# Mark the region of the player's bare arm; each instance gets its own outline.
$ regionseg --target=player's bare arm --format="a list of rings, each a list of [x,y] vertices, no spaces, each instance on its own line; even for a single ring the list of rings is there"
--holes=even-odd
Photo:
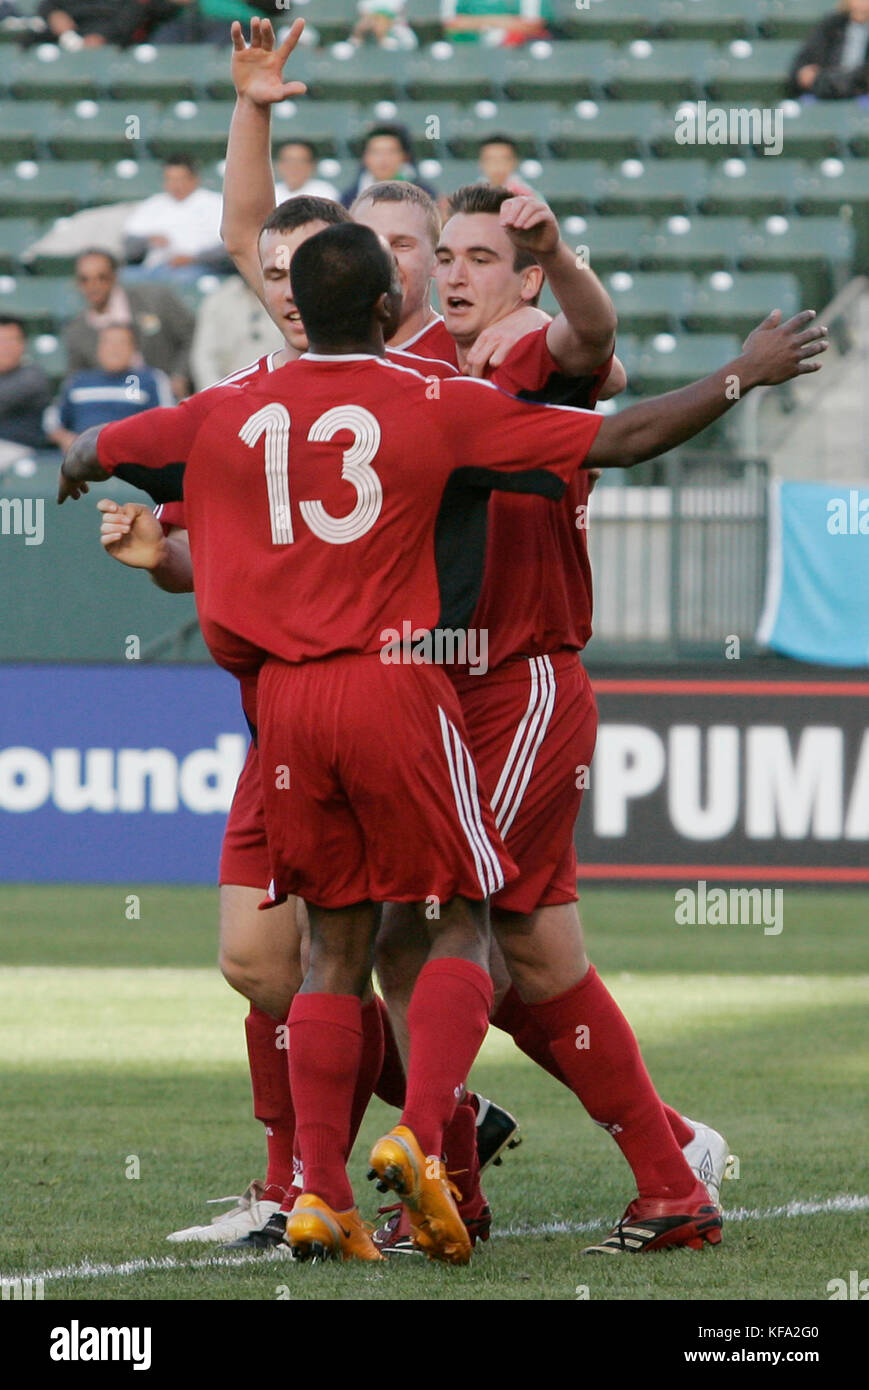
[[[530,196],[518,196],[504,202],[500,210],[500,221],[515,246],[532,254],[543,271],[561,310],[547,330],[547,347],[562,371],[571,376],[588,375],[605,362],[613,350],[618,319],[612,301],[589,266],[577,260],[575,253],[562,240],[556,216],[544,201]]]
[[[101,514],[100,541],[107,554],[127,566],[147,571],[155,584],[167,593],[193,592],[193,574],[188,534],[184,527],[174,527],[166,535],[161,523],[148,506],[137,503],[120,504],[108,498],[101,498],[96,505]]]
[[[296,19],[283,43],[276,47],[273,27],[268,19],[252,18],[249,45],[245,40],[242,25],[236,20],[232,26],[232,74],[237,96],[229,132],[224,182],[222,239],[243,278],[263,302],[262,274],[258,251],[259,235],[263,222],[276,205],[270,145],[271,106],[288,98],[304,94],[306,85],[298,81],[285,81],[282,75],[284,65],[296,46],[304,28],[304,21]]]
[[[68,498],[76,500],[89,491],[88,482],[106,480],[110,475],[99,463],[97,456],[97,442],[103,426],[93,426],[75,438],[61,465],[57,500],[60,505]]]
[[[587,467],[630,467],[689,440],[735,405],[749,391],[761,385],[776,385],[820,369],[822,363],[814,359],[828,347],[827,329],[812,322],[816,311],[805,310],[782,324],[780,310],[775,310],[747,337],[741,355],[712,375],[689,386],[629,407],[617,416],[605,419],[584,461]]]
[[[466,375],[481,378],[486,374],[487,368],[493,370],[503,364],[515,344],[529,333],[552,323],[552,317],[544,311],[532,305],[524,305],[485,329],[480,333],[467,353],[464,369]]]

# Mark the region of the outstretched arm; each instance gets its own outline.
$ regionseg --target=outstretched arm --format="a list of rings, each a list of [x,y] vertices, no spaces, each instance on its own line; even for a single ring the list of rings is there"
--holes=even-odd
[[[276,206],[270,144],[271,105],[305,92],[305,85],[297,81],[284,82],[282,75],[283,66],[295,48],[304,28],[304,21],[296,19],[283,43],[276,48],[273,26],[268,19],[252,18],[250,45],[245,42],[242,25],[236,20],[231,28],[233,46],[232,71],[237,97],[229,132],[224,180],[224,197],[221,233],[226,249],[249,286],[263,301],[263,288],[258,246],[260,230],[265,219]]]
[[[166,592],[179,593],[193,591],[193,574],[188,533],[183,527],[173,527],[166,535],[161,523],[148,506],[136,503],[119,504],[109,498],[101,498],[96,505],[101,513],[100,541],[107,554],[127,566],[147,571],[155,584]]]
[[[777,309],[746,340],[742,354],[717,372],[689,386],[629,407],[616,416],[605,418],[584,462],[586,467],[628,467],[657,456],[687,441],[721,416],[755,386],[780,384],[797,376],[820,370],[821,363],[812,359],[827,349],[826,329],[813,323],[815,311],[803,311],[784,324]]]

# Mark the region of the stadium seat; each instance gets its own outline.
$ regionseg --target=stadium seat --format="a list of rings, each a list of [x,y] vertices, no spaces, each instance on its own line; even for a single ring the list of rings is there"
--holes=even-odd
[[[800,179],[804,176],[806,167],[801,162],[780,157],[754,156],[745,157],[734,154],[711,168],[702,201],[702,211],[717,214],[737,213],[748,216],[759,216],[777,212],[787,212],[793,205]]]
[[[869,157],[869,111],[864,103],[841,102],[835,104],[841,109],[847,124],[847,147],[856,156],[860,158]]]
[[[657,223],[643,239],[638,249],[639,264],[645,270],[682,270],[700,272],[735,266],[739,252],[740,240],[748,235],[751,225],[748,218],[687,216],[676,214]]]
[[[111,165],[101,166],[97,171],[91,184],[89,201],[99,204],[140,200],[161,191],[163,186],[163,167],[157,160],[141,160],[125,159]]]
[[[159,109],[154,103],[136,102],[134,113],[128,101],[83,101],[70,108],[61,108],[49,124],[46,139],[51,153],[58,158],[134,158],[144,150],[150,138],[156,134]]]
[[[707,87],[710,98],[727,106],[745,104],[752,106],[771,106],[781,100],[786,94],[786,80],[794,54],[794,45],[789,41],[765,40],[752,43],[736,41],[728,47],[723,47],[709,65],[707,72]]]
[[[350,56],[344,58],[336,57],[334,53],[317,50],[307,52],[297,75],[307,83],[312,100],[346,100],[349,95],[359,101],[398,97],[403,92],[405,76],[409,66],[407,55],[387,52],[367,45],[359,48],[350,47]]]
[[[690,302],[694,286],[693,278],[689,274],[646,272],[616,272],[605,278],[605,285],[612,298],[619,320],[620,330],[644,337],[654,333],[673,329],[677,327]]]
[[[66,52],[53,45],[43,45],[29,53],[17,54],[13,69],[7,74],[0,64],[0,79],[4,78],[12,95],[24,99],[67,102],[94,97],[106,91],[105,78],[112,50],[84,50],[77,52]],[[49,61],[40,58],[39,54],[51,52],[55,56]]]
[[[844,152],[852,138],[857,138],[860,126],[852,119],[851,103],[830,101],[805,103],[788,101],[782,107],[784,153],[791,158],[811,159]],[[869,131],[869,118],[863,117]]]
[[[81,309],[81,300],[68,278],[49,279],[45,277],[35,278],[23,275],[0,280],[0,313],[13,314],[24,321],[29,335],[33,333],[51,332],[60,320],[71,317]]]
[[[164,44],[157,48],[147,43],[113,56],[107,64],[103,80],[111,95],[129,100],[156,99],[167,102],[197,97],[204,93],[208,66],[214,52],[214,45]],[[229,52],[220,48],[227,71],[230,67]]]
[[[408,0],[405,9],[408,20],[421,43],[429,43],[442,38],[442,25],[439,0]]]
[[[547,138],[558,119],[560,108],[553,102],[532,102],[512,103],[504,101],[496,103],[478,103],[477,107],[457,108],[445,119],[446,142],[450,152],[459,158],[469,158],[476,155],[481,140],[492,134],[506,134],[514,140],[523,156],[545,155]]]
[[[420,160],[418,168],[420,176],[427,183],[434,186],[442,193],[448,196],[460,187],[480,181],[479,167],[476,160],[456,160],[448,158],[432,158]]]
[[[735,335],[683,333],[676,335],[664,333],[644,342],[638,356],[632,360],[631,388],[642,394],[657,394],[678,389],[714,372],[739,355],[741,348],[741,339]]]
[[[445,45],[434,45],[431,51],[404,55],[401,62],[405,92],[414,100],[437,102],[441,100],[466,102],[497,97],[505,61],[501,53],[491,49],[483,49],[475,45],[454,47]]]
[[[20,271],[19,256],[39,237],[39,226],[35,220],[23,217],[4,218],[0,222],[0,273],[8,274]]]
[[[616,270],[630,270],[637,267],[641,247],[644,240],[650,233],[652,226],[650,218],[639,216],[607,217],[572,215],[562,221],[562,237],[579,255],[581,246],[587,248],[587,260],[593,270],[601,276]]]
[[[624,41],[650,35],[655,21],[655,0],[593,0],[583,9],[573,0],[552,0],[550,7],[552,18],[551,28],[566,39]]]
[[[792,51],[795,51],[796,42],[802,41],[832,7],[817,0],[756,0],[758,24],[764,34],[774,38],[787,38],[793,40]]]
[[[619,50],[612,43],[590,40],[583,42],[565,42],[554,44],[531,44],[505,59],[503,80],[505,93],[514,100],[533,99],[550,99],[568,101],[586,97],[601,98],[607,77],[612,70]]]
[[[601,161],[549,161],[543,168],[534,185],[560,219],[576,214],[586,214],[596,207],[605,185],[607,168]]]
[[[94,162],[71,162],[61,163],[44,160],[38,163],[26,161],[14,167],[0,170],[0,205],[17,215],[31,215],[44,219],[67,215],[88,203],[90,189],[98,167]]]
[[[802,303],[820,309],[829,302],[847,280],[856,255],[856,237],[853,224],[840,217],[813,217],[809,216],[786,218],[775,216],[760,224],[751,224],[739,238],[738,265],[743,270],[776,270],[792,272],[800,282]]]
[[[795,207],[800,215],[825,215],[838,214],[844,210],[852,218],[857,238],[855,261],[857,266],[865,267],[869,262],[869,161],[843,161],[832,158],[821,161],[819,165],[807,164],[803,166],[795,198]]]
[[[51,122],[59,117],[61,107],[43,102],[25,102],[6,99],[0,105],[0,130],[2,134],[0,141],[0,161],[4,163],[25,159],[35,159],[40,152],[40,133]]]
[[[365,132],[374,124],[395,121],[405,126],[410,133],[417,158],[436,156],[445,151],[448,133],[456,114],[455,103],[438,103],[436,111],[432,110],[432,103],[407,100],[384,100],[363,105],[349,105],[344,108],[342,117],[337,115],[337,103],[330,104],[336,111],[337,129],[354,157],[359,157]],[[313,120],[327,103],[311,103],[308,108]],[[291,123],[295,130],[296,122],[294,117]],[[299,103],[301,113],[304,103]]]
[[[651,215],[662,216],[666,214],[691,211],[703,194],[707,178],[707,168],[703,160],[649,161],[627,160],[622,165],[607,168],[605,183],[599,195],[598,207],[601,212],[622,213],[638,209]]]
[[[549,127],[547,141],[549,148],[559,158],[594,157],[612,161],[634,155],[647,154],[649,136],[667,117],[667,109],[652,102],[595,102],[590,99],[576,103],[569,109],[559,108]]]
[[[656,0],[655,33],[669,38],[725,40],[729,38],[751,36],[756,32],[757,0]]]
[[[145,142],[150,153],[159,158],[182,151],[200,159],[218,159],[225,155],[227,139],[233,107],[231,103],[215,102],[183,102],[160,113],[151,128],[154,132]]]
[[[715,47],[704,42],[647,40],[636,40],[619,51],[607,77],[607,91],[617,99],[678,102],[702,94],[705,73],[716,52]]]
[[[33,360],[50,378],[53,386],[58,389],[68,371],[66,353],[61,339],[53,332],[36,338],[30,345],[30,352]]]
[[[348,137],[361,124],[370,124],[370,120],[362,122],[359,106],[349,101],[310,102],[305,99],[299,101],[287,101],[274,107],[271,127],[272,149],[295,138],[307,140],[315,146],[318,158],[343,154]]]
[[[732,332],[744,337],[774,308],[780,308],[785,320],[801,308],[799,284],[794,276],[786,273],[735,273],[719,271],[697,282],[684,318],[685,326],[696,332]]]
[[[319,37],[321,45],[328,45],[348,38],[353,29],[358,17],[356,0],[318,0],[314,6],[296,6],[294,16],[305,18],[307,23],[314,26]]]

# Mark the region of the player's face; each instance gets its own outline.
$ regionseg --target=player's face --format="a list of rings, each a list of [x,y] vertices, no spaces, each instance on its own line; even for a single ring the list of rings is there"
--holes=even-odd
[[[514,270],[514,247],[495,214],[457,214],[448,221],[443,229],[437,252],[436,282],[446,328],[459,344],[473,343],[482,331],[526,302],[522,293],[527,273]]]
[[[365,198],[354,210],[354,220],[372,229],[387,245],[394,255],[397,264],[402,296],[402,323],[411,319],[427,301],[434,264],[434,252],[426,218],[422,209],[414,204],[399,202],[375,202]]]
[[[292,296],[290,277],[290,267],[294,251],[305,241],[328,225],[318,220],[286,232],[266,231],[260,236],[260,252],[266,304],[270,316],[282,333],[289,347],[298,352],[307,351],[308,343],[303,324]]]

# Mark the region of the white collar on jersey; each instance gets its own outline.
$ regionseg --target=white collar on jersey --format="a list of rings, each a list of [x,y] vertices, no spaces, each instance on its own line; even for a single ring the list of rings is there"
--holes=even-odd
[[[307,351],[296,360],[310,360],[318,362],[333,362],[364,361],[368,360],[379,361],[384,360],[375,354],[318,354]]]
[[[395,351],[405,351],[414,344],[436,324],[444,322],[443,315],[437,314],[415,334],[401,343],[392,345]]]

